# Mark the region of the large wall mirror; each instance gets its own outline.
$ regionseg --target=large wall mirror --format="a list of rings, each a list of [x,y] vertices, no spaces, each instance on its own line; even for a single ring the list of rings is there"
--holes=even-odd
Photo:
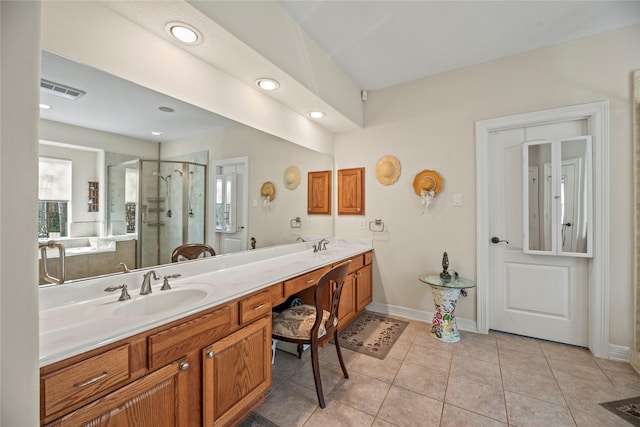
[[[523,218],[524,252],[532,254],[588,257],[592,256],[592,152],[590,135],[556,140],[542,140],[525,142],[523,152],[523,196]]]
[[[234,197],[237,205],[236,228],[242,230],[244,242],[254,239],[257,248],[296,242],[300,236],[332,236],[333,225],[331,217],[308,216],[306,209],[307,172],[333,168],[333,157],[300,146],[177,100],[51,53],[42,52],[42,79],[61,86],[41,90],[41,102],[52,107],[41,111],[41,159],[65,160],[71,169],[71,188],[65,200],[43,200],[39,202],[42,222],[40,242],[53,239],[63,242],[67,248],[65,272],[66,282],[118,272],[117,267],[123,262],[131,269],[169,263],[173,248],[182,243],[208,243],[220,254],[237,250],[249,250],[251,246],[243,242],[231,249],[220,247],[220,230],[216,230],[216,176],[229,170],[220,166],[242,159],[243,163],[234,169]],[[300,170],[300,184],[294,189],[285,188],[284,171],[293,164]],[[277,190],[277,196],[266,208],[260,193],[261,184],[272,181]],[[89,182],[97,183],[99,208],[89,209]],[[49,274],[58,277],[54,251],[49,258]],[[291,227],[291,218],[301,217],[302,229]],[[67,89],[81,94],[56,93]]]

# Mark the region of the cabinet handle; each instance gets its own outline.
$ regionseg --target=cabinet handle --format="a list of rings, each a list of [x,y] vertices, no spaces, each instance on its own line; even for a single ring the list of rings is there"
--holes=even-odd
[[[213,351],[208,351],[206,354],[207,358],[214,358],[215,354]]]
[[[316,281],[313,279],[309,279],[309,281],[308,279],[306,283],[308,284],[313,283]]]
[[[190,363],[184,362],[180,364],[179,368],[181,371],[185,371],[189,369],[190,365],[188,364]]]
[[[84,382],[80,383],[75,383],[74,386],[78,388],[82,388],[93,384],[107,377],[108,373],[106,371],[102,371],[104,372],[100,375],[94,378]]]
[[[255,311],[262,309],[266,304],[264,303],[262,304],[261,304],[253,309]]]

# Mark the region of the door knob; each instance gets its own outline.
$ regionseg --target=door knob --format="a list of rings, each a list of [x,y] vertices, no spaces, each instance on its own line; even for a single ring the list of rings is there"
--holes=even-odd
[[[502,242],[509,244],[510,243],[506,240],[499,239],[499,238],[494,236],[494,237],[491,238],[490,241],[495,244]]]

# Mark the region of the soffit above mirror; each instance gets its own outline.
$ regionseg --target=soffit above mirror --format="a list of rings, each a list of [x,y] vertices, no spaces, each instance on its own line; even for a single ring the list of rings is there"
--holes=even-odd
[[[293,77],[263,55],[242,41],[215,21],[217,8],[230,6],[225,2],[192,2],[175,1],[171,2],[103,2],[104,5],[156,35],[187,51],[193,55],[236,78],[247,85],[253,87],[256,80],[263,77],[271,77],[280,83],[280,90],[269,92],[268,96],[287,106],[301,115],[306,116],[309,111],[323,111],[327,114],[322,120],[312,122],[334,133],[341,133],[355,130],[363,126],[363,108],[360,96],[360,90],[342,70],[327,60],[326,55],[311,39],[302,39],[292,42],[304,51],[299,54],[305,72]],[[172,39],[165,30],[166,24],[172,21],[184,22],[196,28],[203,36],[202,42],[192,46],[186,46]],[[286,15],[275,2],[261,2],[262,7],[268,7],[270,11],[279,10],[281,15]],[[330,104],[325,98],[328,92],[333,93]],[[324,63],[321,67],[312,68],[312,64],[318,64],[320,60]],[[289,39],[296,31],[285,31]]]

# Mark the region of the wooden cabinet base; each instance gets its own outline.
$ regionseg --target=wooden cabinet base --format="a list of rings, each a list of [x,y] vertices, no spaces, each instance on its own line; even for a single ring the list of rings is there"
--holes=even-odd
[[[175,427],[188,426],[187,395],[187,370],[181,370],[181,362],[179,361],[162,368],[106,396],[47,425],[69,427],[90,425],[95,427],[100,426],[136,426]]]

